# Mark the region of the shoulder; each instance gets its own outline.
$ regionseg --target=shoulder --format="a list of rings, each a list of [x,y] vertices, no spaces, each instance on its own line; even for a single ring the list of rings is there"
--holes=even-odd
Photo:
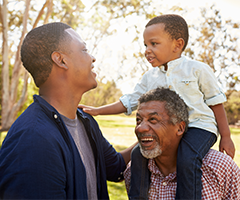
[[[231,157],[225,154],[215,150],[211,149],[210,149],[206,156],[204,157],[203,162],[203,169],[210,170],[221,179],[224,178],[224,175],[229,174],[231,174],[235,176],[234,173],[239,176],[240,172],[240,170],[236,163],[235,163]]]
[[[201,68],[206,69],[210,69],[211,71],[211,67],[207,64],[201,61],[196,60],[183,56],[183,59],[182,64],[187,66],[190,67],[198,69],[200,68],[201,70]]]

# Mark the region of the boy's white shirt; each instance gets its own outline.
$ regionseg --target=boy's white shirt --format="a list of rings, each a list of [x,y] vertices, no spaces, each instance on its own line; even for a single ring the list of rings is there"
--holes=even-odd
[[[203,129],[209,131],[218,135],[217,124],[213,112],[209,106],[218,104],[222,103],[226,101],[226,97],[224,93],[219,85],[217,80],[214,74],[212,69],[206,64],[201,62],[189,59],[183,56],[181,58],[168,62],[168,69],[169,70],[165,71],[163,66],[153,68],[145,73],[142,78],[140,82],[135,86],[134,91],[130,94],[126,94],[121,97],[120,100],[127,109],[127,115],[131,114],[137,107],[139,97],[143,94],[150,90],[158,87],[162,87],[169,88],[177,93],[184,100],[187,105],[189,109],[189,127],[194,127]]]

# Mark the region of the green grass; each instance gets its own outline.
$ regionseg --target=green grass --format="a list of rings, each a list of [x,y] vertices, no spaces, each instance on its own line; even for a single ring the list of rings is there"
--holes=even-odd
[[[99,124],[103,134],[108,140],[116,149],[118,151],[120,151],[125,148],[131,145],[135,142],[137,141],[134,133],[135,121],[135,117],[129,117],[122,115],[118,115],[114,116],[99,116],[95,117]],[[128,199],[127,194],[125,188],[124,181],[120,183],[118,183],[108,182],[108,187],[110,198],[112,200],[119,200]],[[232,138],[235,145],[236,151],[235,155],[234,160],[240,168],[240,129],[235,128],[231,128]],[[219,137],[218,140],[214,146],[212,148],[218,150],[219,141]]]

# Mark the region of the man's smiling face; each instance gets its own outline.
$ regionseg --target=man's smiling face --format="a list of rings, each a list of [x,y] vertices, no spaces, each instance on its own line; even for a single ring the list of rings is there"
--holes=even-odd
[[[168,152],[168,149],[171,149],[172,142],[175,136],[178,131],[178,125],[174,125],[169,122],[169,117],[165,108],[165,103],[158,101],[148,101],[150,102],[141,103],[138,108],[136,116],[136,122],[135,133],[138,139],[140,146],[141,152],[145,158],[155,158]]]

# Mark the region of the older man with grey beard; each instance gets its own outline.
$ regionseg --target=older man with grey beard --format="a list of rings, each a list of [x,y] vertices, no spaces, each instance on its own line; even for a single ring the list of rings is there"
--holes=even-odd
[[[139,147],[143,158],[135,158],[136,154],[132,154],[131,162],[137,162],[137,165],[131,164],[134,166],[138,166],[138,169],[132,167],[130,162],[124,174],[125,181],[128,194],[132,189],[131,194],[136,194],[137,198],[134,196],[129,196],[129,199],[145,199],[154,200],[158,199],[171,200],[175,199],[177,183],[176,176],[178,146],[188,126],[188,110],[186,105],[182,99],[175,92],[168,89],[158,88],[148,92],[140,97],[136,116],[136,123],[135,132],[139,142]],[[240,169],[232,159],[231,157],[218,151],[211,149],[204,158],[201,170],[202,170],[202,199],[240,199]],[[131,180],[131,176],[136,178],[132,179],[141,183],[139,188],[131,187],[135,184]],[[144,166],[145,163],[143,157],[148,158],[147,163],[148,172]]]

